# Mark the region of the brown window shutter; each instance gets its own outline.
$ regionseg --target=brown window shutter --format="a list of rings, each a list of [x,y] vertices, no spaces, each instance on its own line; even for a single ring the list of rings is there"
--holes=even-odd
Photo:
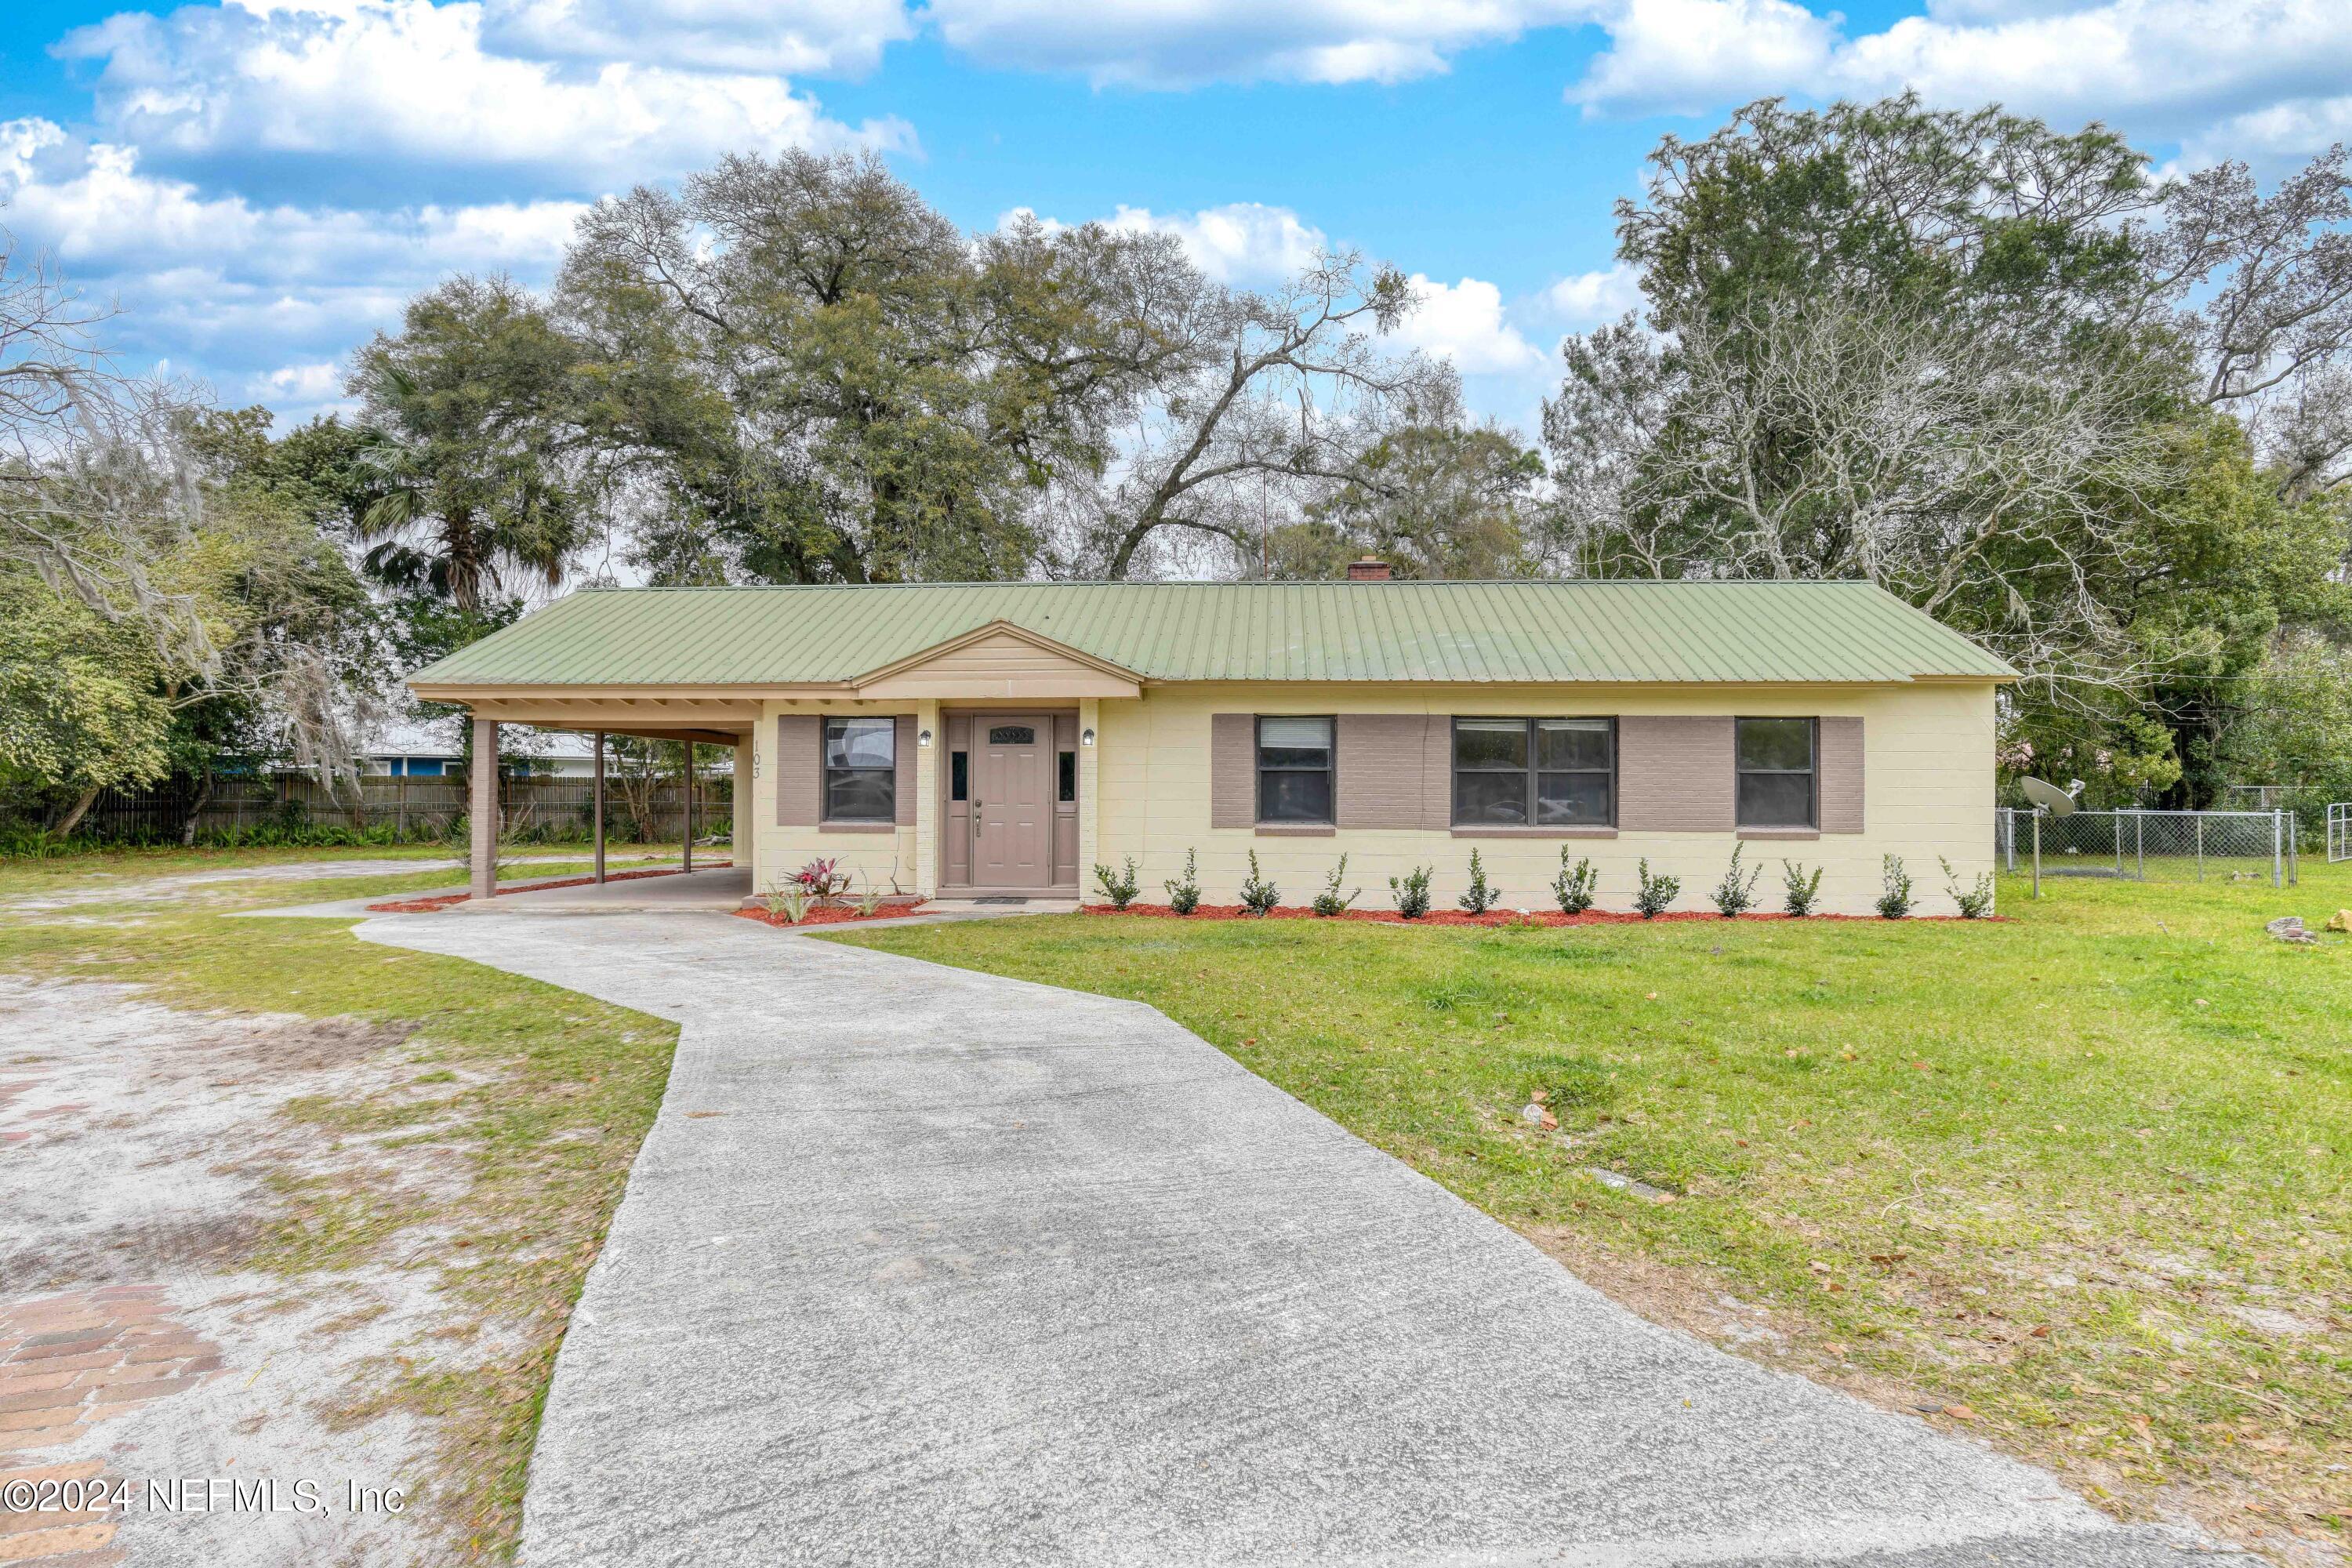
[[[1863,833],[1865,827],[1864,752],[1864,720],[1859,717],[1825,717],[1819,720],[1819,754],[1816,762],[1820,830],[1825,833]]]
[[[1622,831],[1710,832],[1733,830],[1736,812],[1735,721],[1732,717],[1637,716],[1622,716],[1618,722],[1618,822]]]
[[[1419,713],[1400,715],[1341,714],[1337,717],[1336,761],[1336,825],[1343,828],[1412,829],[1425,826],[1423,752],[1429,719]]]
[[[1211,828],[1251,828],[1255,823],[1255,722],[1254,714],[1213,714],[1212,720],[1210,768],[1211,772]]]
[[[777,809],[776,825],[781,827],[814,827],[820,821],[822,784],[822,719],[814,715],[782,715],[778,717],[774,764]]]
[[[894,730],[894,819],[898,826],[912,826],[917,820],[918,789],[916,782],[916,721],[912,715],[896,716]]]

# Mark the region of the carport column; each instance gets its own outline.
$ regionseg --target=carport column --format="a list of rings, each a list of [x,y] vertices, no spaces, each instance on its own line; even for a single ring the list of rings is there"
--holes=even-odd
[[[1101,750],[1098,699],[1081,698],[1079,704],[1080,747],[1077,754],[1078,879],[1080,901],[1084,902],[1091,879],[1091,869],[1098,861],[1098,760]]]
[[[918,739],[915,775],[917,795],[913,870],[914,890],[925,900],[938,896],[942,809],[941,759],[946,753],[946,741],[938,700],[921,700],[917,701],[915,719]],[[929,736],[929,744],[921,743]]]
[[[606,735],[600,729],[593,735],[593,783],[592,795],[594,882],[601,885],[606,881],[605,797]]]
[[[750,872],[755,865],[754,839],[756,815],[751,806],[754,776],[752,735],[746,733],[740,736],[735,745],[730,795],[731,805],[730,859],[737,868]]]
[[[696,744],[689,741],[684,744],[685,763],[684,768],[685,790],[683,811],[682,871],[691,873],[693,869],[693,844],[696,829],[695,808],[696,763]]]
[[[495,893],[497,881],[497,853],[499,837],[499,725],[495,721],[474,718],[472,756],[469,771],[470,889],[472,898],[487,900]]]

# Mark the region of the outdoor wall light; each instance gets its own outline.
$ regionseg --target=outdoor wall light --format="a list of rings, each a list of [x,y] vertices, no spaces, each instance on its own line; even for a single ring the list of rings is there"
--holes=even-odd
[[[1090,728],[1082,731],[1081,742],[1083,746],[1091,747],[1096,743],[1096,731]]]
[[[932,744],[932,732],[928,728],[919,731],[918,743],[919,748],[929,748]]]

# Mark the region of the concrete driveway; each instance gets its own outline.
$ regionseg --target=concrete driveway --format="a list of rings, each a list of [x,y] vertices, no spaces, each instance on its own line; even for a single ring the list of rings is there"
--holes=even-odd
[[[375,919],[357,928],[366,940],[470,958],[682,1022],[674,1076],[560,1355],[527,1498],[523,1560],[541,1568],[667,1564],[1639,1564],[1763,1563],[2138,1564],[2180,1560],[2155,1535],[2116,1528],[2043,1473],[1643,1321],[1590,1289],[1520,1237],[1261,1080],[1150,1008],[842,948],[719,915],[530,917]]]

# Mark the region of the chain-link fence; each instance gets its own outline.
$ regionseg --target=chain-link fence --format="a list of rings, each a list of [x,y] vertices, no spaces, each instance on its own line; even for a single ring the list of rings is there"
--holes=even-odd
[[[2062,816],[2026,809],[1999,808],[1996,818],[1996,856],[2006,871],[2032,873],[2037,885],[2047,877],[2087,877],[2131,880],[2267,881],[2277,887],[2297,883],[2300,825],[2294,811],[2177,811],[2153,810],[2076,811]]]
[[[2329,863],[2336,863],[2352,858],[2352,803],[2334,803],[2326,807],[2326,857]]]

